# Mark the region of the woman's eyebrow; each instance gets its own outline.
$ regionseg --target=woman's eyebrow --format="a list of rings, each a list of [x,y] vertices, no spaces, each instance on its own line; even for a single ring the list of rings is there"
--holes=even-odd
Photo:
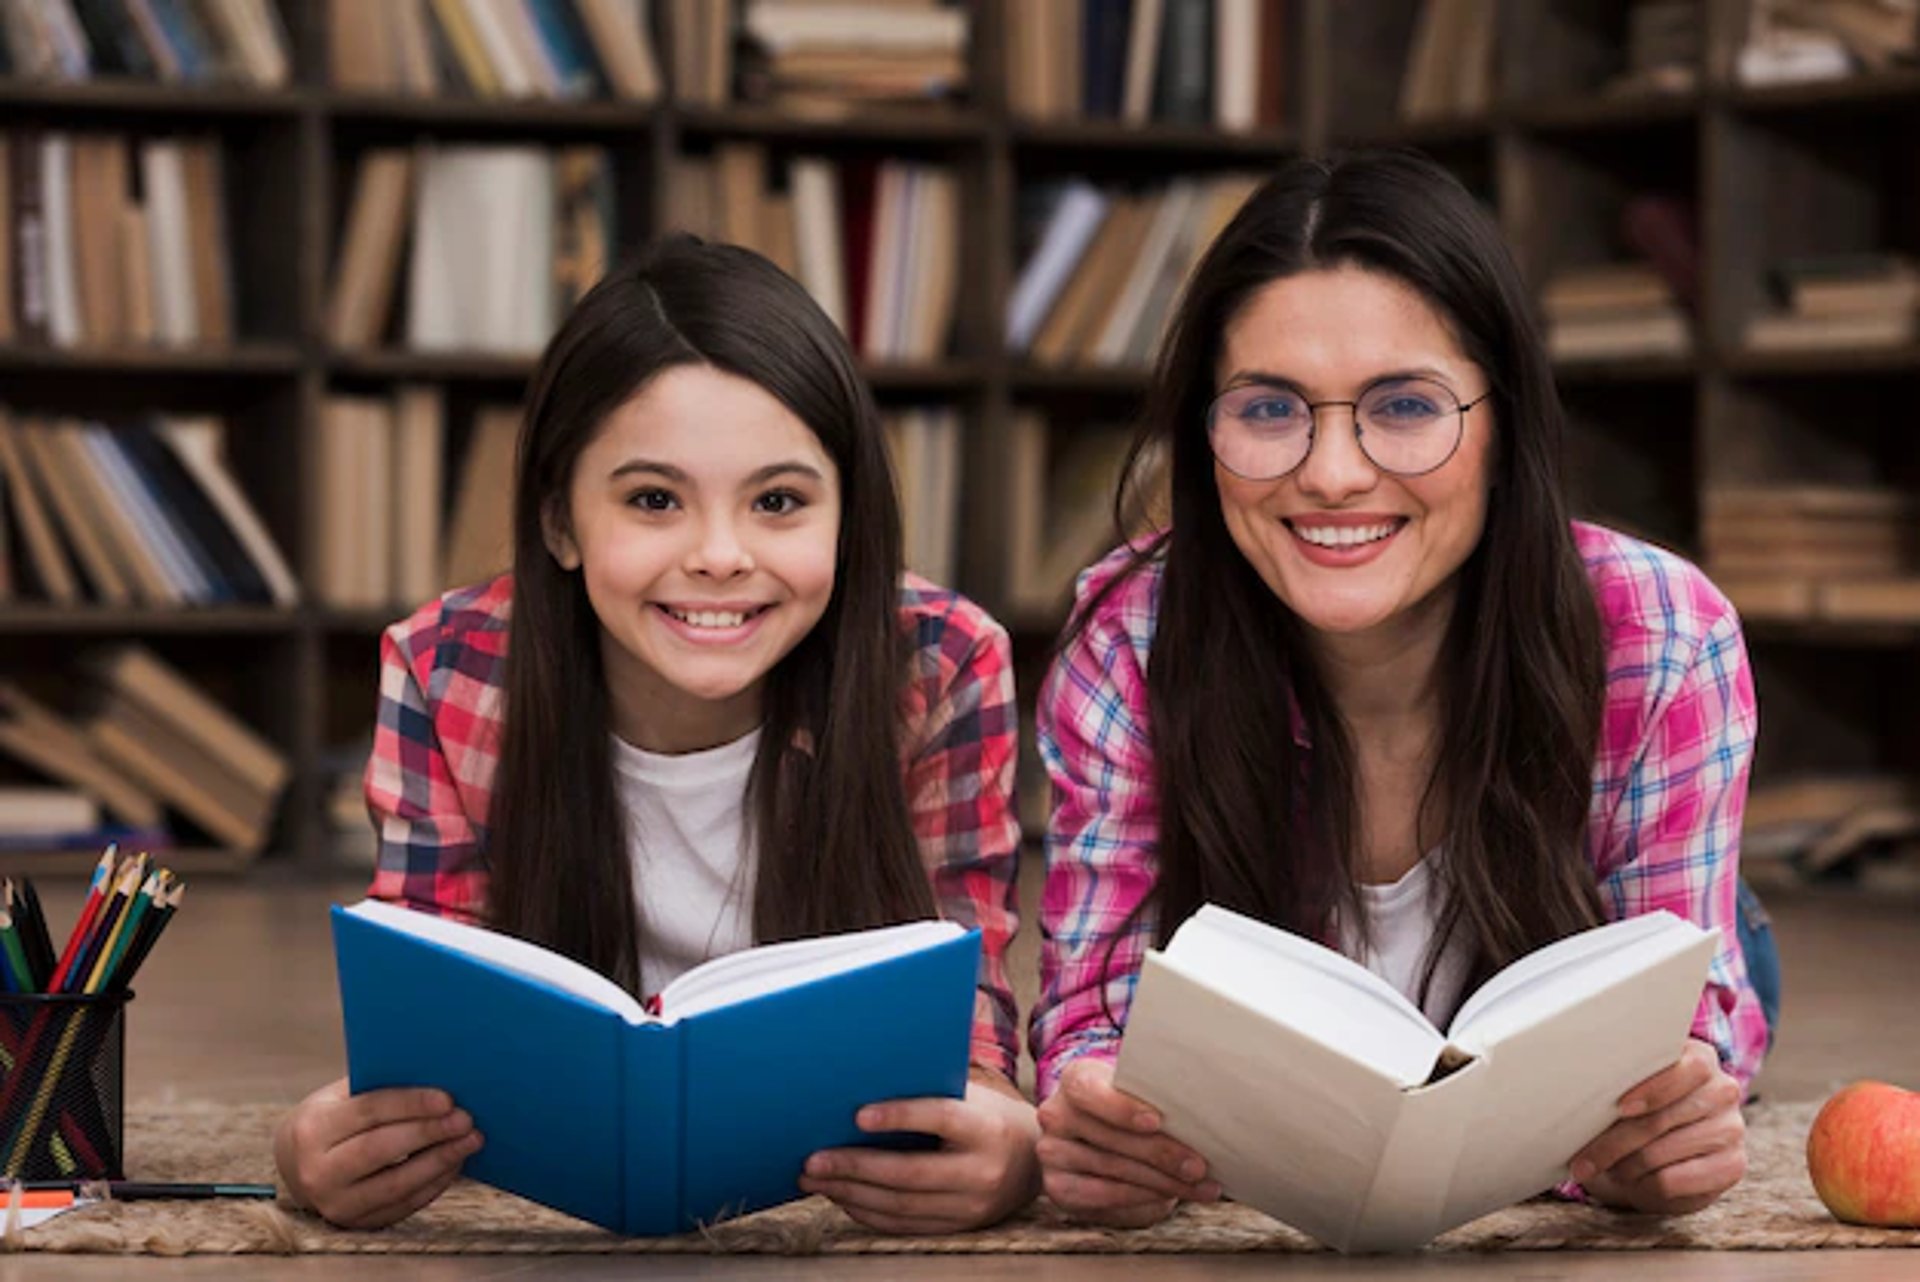
[[[1374,374],[1357,385],[1362,389],[1387,381],[1417,378],[1430,380],[1451,386],[1455,377],[1450,373],[1431,366],[1415,366],[1387,370]],[[1307,390],[1305,385],[1298,380],[1272,370],[1236,370],[1222,386],[1228,388],[1251,384],[1273,385],[1303,392]]]

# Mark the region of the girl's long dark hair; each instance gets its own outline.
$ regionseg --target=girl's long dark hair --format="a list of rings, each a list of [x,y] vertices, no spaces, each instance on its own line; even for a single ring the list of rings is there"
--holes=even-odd
[[[674,236],[640,260],[614,269],[581,300],[542,355],[519,443],[514,512],[514,575],[502,738],[488,824],[489,912],[495,926],[575,958],[639,994],[639,935],[625,817],[616,792],[598,623],[578,572],[561,569],[544,542],[543,520],[565,513],[574,464],[609,415],[668,367],[702,364],[750,380],[783,403],[813,431],[838,468],[842,511],[833,593],[822,619],[767,677],[762,736],[748,787],[748,825],[758,852],[752,916],[754,939],[764,942],[933,916],[932,893],[911,831],[901,772],[899,710],[908,652],[897,614],[902,557],[901,523],[875,406],[841,334],[801,288],[763,258],[743,249]]]
[[[1162,943],[1200,904],[1211,901],[1320,939],[1344,921],[1367,923],[1357,875],[1356,749],[1311,655],[1301,622],[1275,597],[1232,540],[1222,514],[1205,423],[1227,327],[1262,287],[1295,273],[1350,264],[1396,278],[1428,299],[1490,381],[1497,436],[1488,455],[1491,483],[1485,532],[1459,573],[1458,594],[1439,662],[1440,742],[1421,811],[1436,818],[1446,854],[1436,868],[1444,904],[1422,984],[1430,983],[1444,942],[1457,933],[1471,946],[1470,988],[1515,957],[1601,920],[1597,887],[1582,850],[1604,700],[1604,651],[1598,609],[1571,532],[1559,474],[1563,415],[1519,273],[1492,219],[1467,190],[1437,165],[1407,153],[1293,161],[1255,193],[1198,263],[1164,342],[1128,474],[1137,486],[1158,451],[1171,459],[1171,526],[1143,545],[1108,590],[1157,558],[1165,570],[1147,677],[1160,813],[1157,881],[1146,904]],[[1295,706],[1311,747],[1303,752],[1293,736]],[[1075,631],[1093,614],[1099,595],[1076,615]]]

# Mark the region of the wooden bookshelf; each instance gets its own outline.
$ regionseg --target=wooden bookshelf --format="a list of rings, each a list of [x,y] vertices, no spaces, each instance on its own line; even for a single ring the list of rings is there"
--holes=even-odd
[[[972,88],[962,106],[801,117],[758,106],[426,99],[336,91],[327,84],[323,4],[283,0],[296,65],[295,87],[273,91],[115,83],[60,85],[0,81],[0,108],[11,126],[212,132],[226,142],[241,341],[231,348],[97,352],[0,346],[0,402],[57,413],[120,403],[221,409],[234,422],[242,479],[297,567],[310,567],[299,475],[330,393],[417,381],[501,400],[519,393],[534,366],[530,357],[330,349],[321,323],[353,161],[363,149],[435,139],[595,143],[613,155],[626,246],[663,225],[667,163],[735,139],[762,142],[778,154],[933,156],[953,166],[961,186],[961,287],[949,353],[935,362],[869,365],[867,375],[886,404],[953,403],[964,416],[958,587],[1007,617],[1025,654],[1040,654],[1062,620],[1059,611],[1006,610],[1007,470],[1014,412],[1037,404],[1092,408],[1104,422],[1132,413],[1147,385],[1141,369],[1043,368],[1005,352],[1005,306],[1017,277],[1014,210],[1029,183],[1076,174],[1107,182],[1268,168],[1297,153],[1360,145],[1418,146],[1451,167],[1497,211],[1531,283],[1615,251],[1617,211],[1637,191],[1675,192],[1695,205],[1704,260],[1695,349],[1688,355],[1563,361],[1556,367],[1572,422],[1580,511],[1698,553],[1700,497],[1713,485],[1816,480],[1920,486],[1920,463],[1901,412],[1920,388],[1920,346],[1764,355],[1744,349],[1743,326],[1765,303],[1765,269],[1780,255],[1874,249],[1920,251],[1920,71],[1761,89],[1732,83],[1728,49],[1737,42],[1742,0],[1700,0],[1706,31],[1696,85],[1686,92],[1614,94],[1605,87],[1622,65],[1623,6],[1592,0],[1500,0],[1492,100],[1483,111],[1407,121],[1397,107],[1417,7],[1407,0],[1290,0],[1288,122],[1281,129],[1237,134],[1199,126],[1021,118],[1010,109],[1004,64],[1011,0],[973,0]],[[117,636],[154,638],[192,674],[195,662],[254,664],[241,690],[272,689],[274,708],[252,719],[292,756],[296,770],[272,849],[312,861],[324,858],[322,753],[371,723],[375,633],[405,610],[181,611],[59,609],[15,604],[0,611],[0,674],[71,645]],[[1920,769],[1920,737],[1894,727],[1920,708],[1916,681],[1896,681],[1893,701],[1822,693],[1822,673],[1843,650],[1893,647],[1911,664],[1913,627],[1766,624],[1754,628],[1769,744],[1813,726],[1804,741]],[[654,3],[655,50],[669,55],[668,4]]]

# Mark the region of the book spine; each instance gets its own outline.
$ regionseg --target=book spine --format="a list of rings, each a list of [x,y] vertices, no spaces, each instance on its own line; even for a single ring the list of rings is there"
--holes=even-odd
[[[46,208],[42,187],[44,138],[37,130],[19,130],[13,134],[10,147],[13,251],[12,277],[14,318],[21,341],[43,343],[50,340],[50,311]]]
[[[621,1145],[624,1204],[623,1233],[653,1235],[675,1233],[685,1227],[686,1109],[685,1039],[678,1024],[649,1023],[625,1027],[622,1045],[626,1089],[621,1095]]]

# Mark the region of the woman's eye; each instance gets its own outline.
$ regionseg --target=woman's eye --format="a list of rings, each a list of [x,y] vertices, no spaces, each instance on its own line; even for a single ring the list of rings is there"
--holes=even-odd
[[[1243,409],[1241,416],[1254,422],[1285,422],[1296,414],[1296,406],[1290,398],[1265,398],[1253,402]]]
[[[760,496],[756,501],[757,510],[770,515],[788,515],[798,511],[805,505],[805,500],[796,492],[789,490],[776,490]]]
[[[635,491],[627,500],[629,505],[647,512],[665,512],[673,509],[678,504],[671,491],[657,488],[647,488]]]

